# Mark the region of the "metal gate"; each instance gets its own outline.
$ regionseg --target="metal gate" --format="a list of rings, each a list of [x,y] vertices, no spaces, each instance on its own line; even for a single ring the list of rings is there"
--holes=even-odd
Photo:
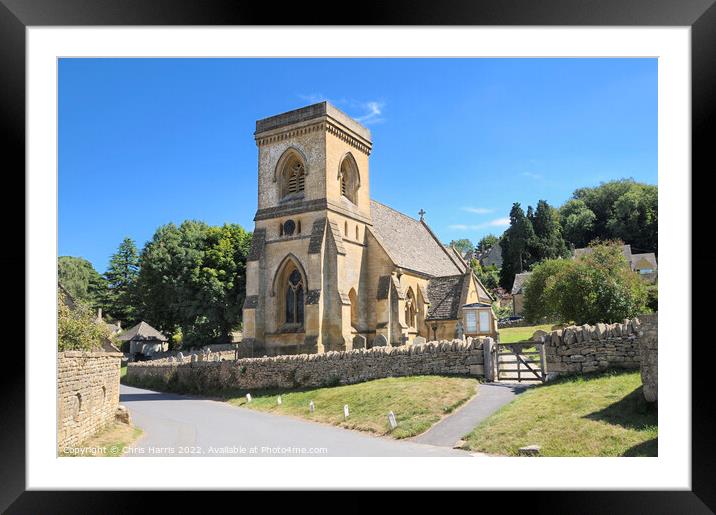
[[[544,382],[546,377],[545,368],[545,357],[544,344],[540,342],[528,341],[513,343],[497,343],[497,381],[515,381],[519,382],[528,381],[532,382],[537,381]]]

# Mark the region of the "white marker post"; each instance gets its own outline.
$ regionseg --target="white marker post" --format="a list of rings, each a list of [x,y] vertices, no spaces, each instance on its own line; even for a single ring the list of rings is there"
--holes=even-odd
[[[388,415],[388,419],[391,429],[392,430],[396,428],[398,426],[397,421],[395,415],[391,410]]]
[[[281,405],[282,403],[282,399],[280,394],[277,398],[277,405]]]
[[[309,403],[309,409],[310,413],[313,413],[315,410],[315,405],[313,401],[311,400]]]
[[[344,418],[346,418],[346,420],[349,416],[349,406],[346,404],[343,409],[344,413]]]
[[[247,403],[251,403],[252,402],[252,398],[250,393],[247,393],[246,395]]]

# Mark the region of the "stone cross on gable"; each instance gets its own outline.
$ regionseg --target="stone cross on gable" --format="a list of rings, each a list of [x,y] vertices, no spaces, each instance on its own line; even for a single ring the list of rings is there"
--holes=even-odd
[[[420,215],[420,221],[423,221],[424,217],[424,216],[426,213],[422,208],[421,209],[418,214]]]

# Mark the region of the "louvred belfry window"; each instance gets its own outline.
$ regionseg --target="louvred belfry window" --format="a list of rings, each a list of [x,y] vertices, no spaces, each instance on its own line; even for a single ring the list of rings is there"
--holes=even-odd
[[[302,163],[298,161],[294,161],[288,171],[286,194],[296,193],[304,191],[305,183],[305,171]]]

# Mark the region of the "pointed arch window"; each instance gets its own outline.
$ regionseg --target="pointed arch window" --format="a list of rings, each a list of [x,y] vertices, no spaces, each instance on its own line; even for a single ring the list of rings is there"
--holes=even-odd
[[[359,185],[359,176],[356,163],[352,155],[348,154],[342,161],[340,166],[339,173],[340,188],[341,196],[355,204],[357,201],[357,192]]]
[[[281,175],[281,198],[290,198],[302,196],[305,188],[305,166],[302,160],[296,155],[291,155],[285,162]]]
[[[304,320],[304,289],[302,277],[298,270],[294,269],[289,276],[287,282],[285,290],[285,323],[293,325],[302,325]]]
[[[405,322],[407,326],[411,329],[416,327],[416,306],[415,297],[413,293],[412,288],[410,288],[406,296],[405,307]]]

